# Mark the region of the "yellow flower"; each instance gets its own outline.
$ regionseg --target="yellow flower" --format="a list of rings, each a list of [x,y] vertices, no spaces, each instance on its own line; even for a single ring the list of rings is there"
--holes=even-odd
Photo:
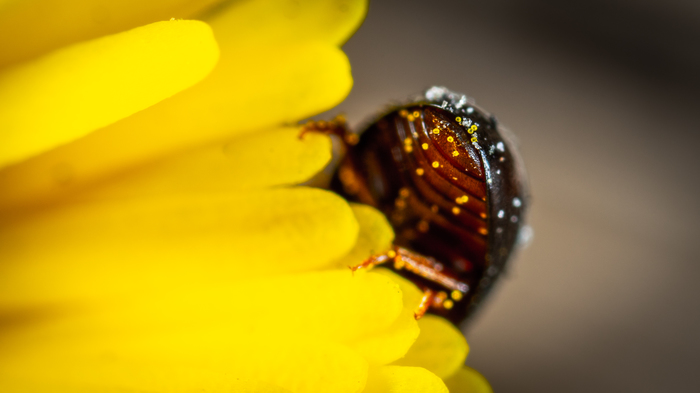
[[[324,135],[308,135],[301,141],[294,122],[333,107],[347,95],[352,83],[348,61],[338,46],[357,28],[367,8],[364,1],[192,1],[172,0],[104,2],[92,0],[19,0],[0,3],[0,237],[0,392],[412,392],[491,391],[484,379],[462,365],[469,349],[461,333],[441,318],[429,316],[417,323],[411,314],[421,294],[414,285],[387,271],[352,274],[346,267],[388,247],[394,236],[384,217],[370,207],[350,205],[332,192],[301,186],[330,160],[330,140]]]

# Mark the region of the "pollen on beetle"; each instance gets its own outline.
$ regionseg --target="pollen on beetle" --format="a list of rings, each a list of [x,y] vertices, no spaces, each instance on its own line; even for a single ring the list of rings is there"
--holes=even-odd
[[[454,140],[455,139],[451,136],[448,136],[447,141],[449,142],[453,142]]]
[[[455,151],[452,152],[452,155],[455,157],[459,156],[459,152],[455,150]]]
[[[469,199],[467,195],[463,195],[463,196],[456,198],[455,201],[458,204],[463,204],[469,201],[467,200]]]
[[[418,223],[417,227],[418,231],[422,232],[423,233],[427,232],[429,229],[429,224],[427,221],[423,220],[422,220]]]
[[[418,168],[416,169],[416,173],[418,176],[422,176],[424,173],[424,169],[422,168]]]
[[[390,250],[386,253],[387,257],[391,258],[395,258],[396,256],[396,252],[394,250]]]
[[[460,123],[462,122],[462,118],[460,117],[456,117],[455,121],[456,120],[459,124]]]
[[[438,135],[440,133],[440,129],[438,128],[434,128],[432,131],[432,133]]]
[[[487,217],[486,213],[482,213],[484,212],[480,213],[480,216],[482,219],[486,219]]]
[[[407,153],[411,153],[413,150],[413,146],[411,145],[405,145],[405,150]]]
[[[423,150],[428,150],[429,146],[427,143],[423,143],[421,146]]]
[[[432,211],[430,212],[437,213],[439,211],[439,207],[436,205],[432,205],[430,209]]]
[[[421,114],[417,111],[415,111],[412,113],[413,117],[418,118],[420,115]]]
[[[478,232],[483,235],[487,235],[488,234],[488,230],[487,229],[482,227],[478,229]]]
[[[448,299],[443,302],[443,307],[448,310],[453,308],[454,304],[454,302],[452,300]]]
[[[457,215],[461,212],[460,208],[456,207],[453,207],[452,209],[452,213],[455,215]]]
[[[400,116],[405,117],[409,116],[408,115],[408,111],[404,109],[399,112]]]
[[[434,168],[438,168],[440,165],[438,161],[433,161],[432,163],[432,167]]]
[[[453,290],[451,293],[451,298],[456,301],[460,301],[463,297],[463,293],[457,290]]]
[[[415,120],[414,116],[410,114],[408,114],[407,117],[406,117],[409,122],[411,122]]]
[[[410,194],[410,190],[406,187],[402,187],[399,191],[399,195],[403,198],[407,198]]]
[[[394,267],[396,270],[400,270],[405,266],[405,262],[403,259],[399,258],[398,258],[394,260]]]
[[[404,144],[407,145],[411,145],[412,143],[412,139],[409,137],[408,137],[404,139]]]

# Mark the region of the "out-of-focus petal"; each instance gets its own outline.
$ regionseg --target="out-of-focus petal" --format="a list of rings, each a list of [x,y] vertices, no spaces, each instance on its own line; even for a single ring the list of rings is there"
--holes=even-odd
[[[418,367],[384,366],[383,367],[371,368],[366,388],[362,393],[448,393],[448,390],[443,381],[428,370]]]
[[[372,365],[384,365],[392,362],[404,356],[419,336],[420,330],[414,316],[414,308],[404,307],[401,313],[391,326],[384,331],[374,332],[369,336],[361,338],[349,345],[360,354]]]
[[[326,266],[352,248],[359,228],[351,210],[343,199],[327,191],[302,187],[289,189],[277,189],[239,194],[203,194],[119,200],[69,205],[0,226],[0,247],[3,251],[3,262],[0,266],[0,305],[42,303],[87,295],[129,291],[131,287],[145,287],[166,280],[188,282],[236,280],[262,274],[309,270]]]
[[[343,267],[354,266],[360,263],[372,255],[376,255],[389,250],[392,244],[394,237],[394,233],[392,228],[383,214],[371,206],[359,204],[350,204],[351,207],[360,227],[360,230],[357,241],[353,249],[345,256],[337,262],[338,267]]]
[[[240,37],[255,32],[251,40],[277,45],[292,41],[321,41],[338,45],[344,43],[359,26],[367,11],[367,0],[317,0],[295,1],[273,0],[260,0],[236,3],[225,8],[221,7],[205,19],[214,26],[218,39],[231,45],[241,45]]]
[[[460,369],[449,378],[445,379],[445,383],[451,392],[456,393],[494,393],[489,383],[482,375],[472,368],[464,366],[464,367]]]
[[[422,367],[432,372],[442,379],[448,377],[462,367],[468,353],[468,346],[463,334],[445,319],[431,315],[426,315],[418,322],[421,334],[403,359],[397,360],[396,365]]]
[[[279,185],[296,184],[306,181],[325,167],[331,157],[331,143],[327,136],[319,134],[309,134],[300,139],[300,127],[282,127],[259,133],[252,133],[222,142],[218,142],[161,160],[150,165],[145,165],[94,188],[81,193],[79,199],[110,199],[136,196],[157,195],[176,195],[185,193],[220,192],[256,189]]]
[[[0,354],[0,387],[6,393],[13,385],[20,388],[11,392],[27,392],[25,382],[30,382],[48,392],[102,392],[147,391],[190,392],[197,391],[220,392],[264,392],[273,391],[354,393],[360,391],[366,380],[367,364],[362,357],[340,344],[305,338],[262,336],[257,335],[237,336],[234,330],[226,336],[222,332],[205,332],[155,335],[141,340],[125,340],[103,337],[93,340],[80,337],[46,346],[39,350],[13,353],[11,358]]]
[[[233,58],[226,64],[220,63],[205,80],[185,91],[70,144],[58,148],[0,172],[0,212],[14,209],[54,197],[71,193],[102,178],[181,150],[252,129],[268,129],[272,126],[297,120],[334,106],[346,96],[352,83],[348,61],[342,51],[325,43],[286,47],[275,51],[259,48],[259,54],[237,53],[225,55]]]
[[[97,0],[27,0],[13,1],[0,1],[0,67],[13,62],[30,58],[62,46],[108,34],[112,34],[146,24],[173,18],[188,18],[222,0],[121,0],[117,1]]]
[[[74,45],[32,61],[6,70],[0,74],[0,166],[19,161],[79,138],[96,129],[106,126],[146,108],[200,81],[212,70],[218,59],[219,52],[211,30],[207,24],[197,21],[170,21],[156,23],[113,35]]]

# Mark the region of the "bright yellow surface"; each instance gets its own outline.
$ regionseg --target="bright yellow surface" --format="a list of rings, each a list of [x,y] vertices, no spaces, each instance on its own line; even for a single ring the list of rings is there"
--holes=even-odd
[[[2,138],[0,145],[0,167],[25,159],[79,138],[96,129],[106,126],[146,108],[198,82],[212,70],[218,59],[219,51],[209,26],[199,21],[171,21],[156,23],[62,49],[31,62],[0,72],[0,127]]]
[[[448,393],[448,390],[443,381],[432,373],[420,367],[385,366],[371,369],[368,381],[364,393]]]
[[[3,393],[174,392],[447,392],[443,380],[466,354],[466,343],[444,320],[429,317],[419,324],[412,315],[422,295],[415,285],[385,269],[352,273],[344,265],[353,265],[391,245],[394,231],[376,209],[352,204],[329,191],[298,186],[324,167],[330,157],[330,142],[327,136],[310,134],[301,140],[296,122],[342,101],[352,85],[347,58],[337,47],[357,26],[367,10],[365,1],[316,1],[253,0],[228,2],[201,16],[212,26],[222,58],[206,78],[193,78],[193,69],[216,60],[206,45],[194,45],[205,35],[216,48],[207,25],[201,22],[164,22],[74,45],[0,73],[0,102],[19,102],[25,113],[11,113],[1,120],[36,133],[13,133],[10,127],[0,127],[3,143],[16,135],[35,142],[32,149],[5,148],[17,156],[17,163],[0,171],[0,389]],[[99,36],[101,28],[112,29],[169,12],[196,12],[217,1],[166,0],[104,3],[107,14],[120,20],[94,28],[85,17],[103,1],[69,0],[64,4],[85,7],[59,21],[49,21],[44,14],[59,3],[48,0],[0,0],[0,23],[15,14],[27,20],[1,27],[19,37],[26,33],[26,51],[0,55],[0,64],[63,43]],[[459,386],[481,382],[466,369],[451,379]],[[159,36],[172,27],[181,34],[166,51]],[[26,114],[33,105],[27,97],[50,103],[37,117]],[[134,65],[130,78],[111,77],[115,68],[122,71]],[[151,67],[159,61],[164,63],[156,76]],[[82,68],[71,75],[70,66]]]
[[[422,367],[432,372],[441,378],[447,378],[463,366],[469,350],[467,343],[462,333],[447,320],[433,315],[425,315],[418,323],[421,333],[417,340],[403,359],[399,360],[393,364],[404,366],[411,366]]]
[[[199,194],[118,200],[67,205],[42,214],[0,227],[0,246],[3,262],[0,267],[0,306],[41,304],[84,296],[97,296],[128,291],[135,287],[147,287],[153,281],[175,280],[173,285],[193,281],[210,280],[215,282],[240,279],[263,274],[310,270],[326,266],[349,251],[355,243],[358,227],[351,210],[341,198],[327,191],[304,188],[279,188],[255,192]]]
[[[25,60],[62,46],[108,34],[112,34],[146,24],[177,18],[189,18],[217,3],[221,0],[76,0],[0,0],[0,49],[0,67],[19,60]]]
[[[451,392],[478,393],[493,393],[493,390],[487,380],[479,373],[473,369],[465,366],[459,370],[449,378],[445,379],[445,383]]]
[[[263,130],[273,126],[296,121],[333,107],[347,95],[352,85],[348,60],[335,45],[321,39],[327,36],[341,36],[354,29],[360,18],[350,19],[351,23],[328,25],[321,16],[303,22],[316,25],[317,36],[278,42],[261,39],[272,34],[281,37],[294,36],[299,28],[294,24],[271,24],[285,11],[283,7],[270,7],[245,36],[234,37],[221,32],[217,21],[212,21],[214,32],[221,49],[221,57],[217,66],[205,80],[184,92],[79,140],[27,161],[21,166],[0,171],[0,212],[38,203],[71,193],[102,178],[184,149],[252,130]],[[218,14],[217,20],[238,11],[235,3]],[[236,17],[245,20],[259,16],[257,8],[253,14],[244,13]],[[326,2],[309,3],[324,11]],[[63,172],[69,172],[69,181],[63,181]],[[348,5],[349,9],[359,8]]]

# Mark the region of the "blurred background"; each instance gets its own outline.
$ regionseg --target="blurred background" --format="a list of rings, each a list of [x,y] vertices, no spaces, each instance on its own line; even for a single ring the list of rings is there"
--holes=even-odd
[[[347,101],[331,113],[344,112],[355,126],[393,100],[403,99],[432,85],[442,85],[467,94],[517,134],[529,172],[533,197],[529,221],[535,232],[533,244],[511,263],[509,272],[466,332],[472,350],[466,363],[482,372],[491,382],[496,392],[697,392],[700,383],[700,265],[693,245],[697,243],[700,187],[700,2],[689,0],[578,0],[563,2],[551,0],[477,2],[473,1],[405,1],[373,0],[365,23],[344,48],[351,60],[356,85]]]

